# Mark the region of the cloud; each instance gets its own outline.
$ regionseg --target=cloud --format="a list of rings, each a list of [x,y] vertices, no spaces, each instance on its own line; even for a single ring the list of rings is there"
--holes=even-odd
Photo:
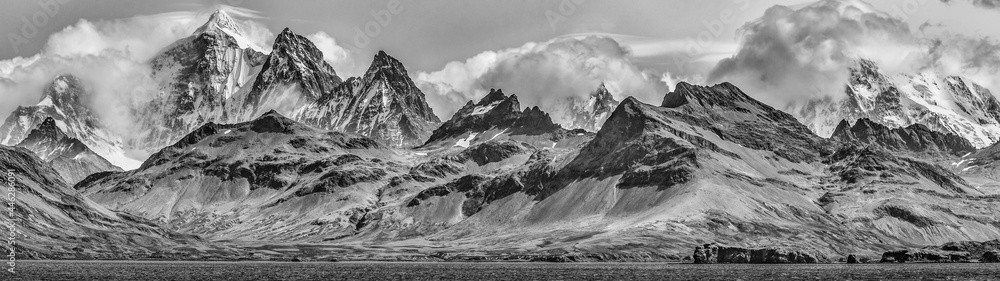
[[[709,75],[709,82],[729,81],[744,88],[752,95],[772,105],[787,106],[814,99],[841,96],[848,73],[847,69],[858,58],[873,59],[886,70],[895,71],[923,51],[906,23],[876,10],[868,4],[860,1],[837,1],[827,0],[803,7],[797,10],[783,6],[770,7],[760,19],[746,24],[741,30],[742,40],[740,48],[734,55],[719,62]]]
[[[138,16],[130,18],[98,21],[94,22],[84,19],[50,36],[42,52],[45,55],[71,56],[76,55],[96,55],[108,50],[114,50],[127,53],[130,57],[139,60],[146,60],[151,58],[165,47],[179,39],[189,36],[193,32],[195,13],[178,12],[148,16]]]
[[[92,21],[83,19],[51,35],[40,53],[29,57],[21,57],[0,61],[0,97],[4,102],[0,104],[0,118],[5,118],[18,106],[36,104],[42,97],[44,89],[59,75],[69,74],[79,77],[94,96],[94,103],[89,105],[102,115],[105,121],[119,129],[128,129],[134,119],[126,106],[149,101],[159,93],[157,85],[151,76],[151,71],[146,63],[167,46],[180,39],[191,35],[196,29],[207,21],[212,12],[173,12],[153,15],[144,15],[122,19]],[[249,20],[238,21],[242,26],[249,40],[257,44],[268,36],[265,46],[270,46],[274,35],[260,24]]]
[[[987,38],[975,38],[949,33],[945,33],[929,40],[926,56],[922,57],[920,61],[920,70],[931,71],[948,75],[955,75],[964,76],[987,88],[995,95],[1000,95],[1000,42]]]
[[[523,106],[538,106],[551,113],[558,103],[569,97],[590,95],[603,81],[612,94],[621,99],[627,96],[634,96],[646,102],[657,104],[668,89],[660,80],[661,74],[642,69],[633,64],[631,51],[609,37],[588,36],[583,38],[558,38],[539,43],[531,42],[520,47],[496,51],[485,51],[462,62],[458,61],[447,63],[442,70],[431,72],[421,72],[416,74],[416,83],[428,96],[428,102],[438,115],[447,118],[467,101],[476,101],[486,95],[491,88],[502,88],[505,93],[517,95]]]
[[[1000,0],[969,0],[974,6],[987,9],[993,9],[1000,10]],[[950,4],[955,0],[941,0],[941,2],[942,2]]]
[[[356,76],[360,75],[363,70],[357,69],[349,50],[337,44],[336,40],[327,33],[321,31],[316,33],[306,36],[318,48],[322,51],[324,58],[337,72],[339,76],[345,77]]]
[[[156,92],[157,84],[152,80],[148,66],[142,62],[131,59],[127,53],[116,50],[107,50],[94,54],[80,54],[69,56],[53,55],[41,56],[28,65],[19,67],[0,80],[0,92],[5,100],[4,109],[7,114],[18,105],[34,105],[43,97],[42,93],[50,84],[55,76],[65,74],[71,74],[81,79],[85,84],[90,103],[85,105],[95,110],[113,129],[128,130],[132,119],[126,105],[148,101]]]
[[[1000,85],[1000,45],[991,38],[975,38],[946,31],[942,25],[922,24],[915,33],[903,20],[877,10],[865,2],[826,0],[796,9],[783,6],[775,6],[767,10],[762,18],[747,24],[741,30],[742,40],[739,50],[730,57],[719,62],[709,74],[708,82],[731,81],[762,101],[787,110],[795,111],[815,100],[842,99],[849,68],[858,59],[874,60],[886,74],[914,74],[925,71],[946,75],[966,76],[999,94],[997,90]]]
[[[258,49],[266,53],[270,53],[273,45],[273,42],[276,36],[270,29],[262,23],[252,20],[246,20],[234,19],[234,21],[242,27],[244,37],[249,40],[252,45]]]

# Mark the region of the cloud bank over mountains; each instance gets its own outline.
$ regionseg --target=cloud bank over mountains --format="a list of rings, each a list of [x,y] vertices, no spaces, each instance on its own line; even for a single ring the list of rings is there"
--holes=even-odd
[[[657,53],[639,40],[634,51],[629,43],[606,36],[561,36],[545,41],[529,42],[519,47],[486,51],[461,61],[453,61],[436,70],[410,70],[411,74],[437,115],[446,119],[468,101],[482,98],[494,87],[517,95],[524,106],[551,107],[568,97],[588,95],[603,82],[618,101],[629,95],[655,105],[676,82],[713,83],[729,81],[741,87],[756,98],[780,108],[788,109],[813,98],[841,98],[848,67],[859,57],[873,60],[889,73],[911,73],[931,71],[968,77],[1000,94],[1000,45],[995,38],[978,38],[954,33],[939,25],[926,24],[914,29],[897,15],[878,10],[863,1],[847,0],[826,0],[811,4],[793,7],[775,6],[768,9],[762,17],[743,26],[736,52],[722,59],[709,73],[665,73],[645,68],[636,62],[636,53]],[[94,90],[96,106],[113,107],[100,111],[110,114],[109,119],[122,119],[113,108],[115,104],[144,102],[157,94],[145,62],[176,40],[188,36],[209,17],[210,12],[173,12],[120,19],[93,21],[83,19],[48,38],[45,47],[39,54],[0,61],[0,94],[6,102],[0,105],[0,115],[5,116],[19,105],[35,104],[52,78],[64,74],[75,74]],[[330,34],[320,31],[306,36],[323,52],[325,60],[344,77],[362,75],[369,57],[353,53]],[[224,7],[238,22],[252,44],[268,53],[276,33],[260,22],[261,13],[241,8]],[[997,8],[997,0],[971,0],[971,4],[984,8]]]
[[[910,26],[896,15],[877,10],[863,1],[824,0],[798,9],[782,6],[775,6],[767,10],[763,17],[743,26],[740,48],[734,55],[719,62],[709,75],[709,82],[730,81],[745,88],[754,96],[770,104],[785,108],[794,107],[805,101],[818,98],[839,98],[843,96],[843,86],[848,74],[847,68],[858,59],[874,60],[884,70],[890,73],[914,73],[932,71],[947,75],[960,75],[970,77],[997,93],[1000,80],[997,75],[1000,64],[1000,44],[989,38],[973,38],[945,31],[935,32],[937,28],[926,26],[917,31],[911,30]]]
[[[43,90],[58,75],[71,74],[80,78],[93,96],[90,105],[100,113],[105,121],[119,129],[126,130],[131,124],[127,104],[142,103],[158,96],[157,86],[151,75],[147,62],[167,46],[180,39],[191,35],[198,27],[206,22],[211,13],[193,12],[172,12],[153,15],[142,15],[129,18],[93,21],[83,19],[48,37],[44,49],[38,54],[28,57],[21,57],[0,61],[0,94],[5,102],[0,107],[0,115],[6,116],[19,105],[35,105],[43,96]],[[252,19],[260,18],[256,12],[230,7],[221,7],[230,13],[246,19],[238,21],[252,44],[265,51],[269,51],[274,35],[266,26]]]
[[[642,69],[632,62],[630,50],[609,37],[590,36],[583,38],[558,38],[543,42],[530,42],[520,47],[494,51],[483,52],[464,61],[455,61],[447,64],[439,71],[416,73],[416,83],[428,96],[428,101],[441,118],[447,118],[468,101],[477,100],[488,94],[491,88],[501,88],[507,93],[516,94],[524,106],[539,106],[544,110],[555,105],[566,98],[576,96],[587,96],[604,82],[610,92],[620,100],[630,95],[647,102],[657,103],[668,86],[661,81],[661,74]]]

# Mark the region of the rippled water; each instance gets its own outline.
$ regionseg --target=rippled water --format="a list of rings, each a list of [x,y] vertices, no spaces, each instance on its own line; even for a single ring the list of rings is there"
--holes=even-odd
[[[330,263],[238,262],[143,262],[121,261],[26,261],[17,263],[18,274],[13,278],[5,271],[1,280],[277,280],[476,280],[666,280],[688,279],[711,280],[880,280],[894,279],[899,280],[995,280],[1000,279],[1000,264],[871,264],[855,265],[833,264],[807,265],[707,265],[652,263],[412,263],[352,262]]]

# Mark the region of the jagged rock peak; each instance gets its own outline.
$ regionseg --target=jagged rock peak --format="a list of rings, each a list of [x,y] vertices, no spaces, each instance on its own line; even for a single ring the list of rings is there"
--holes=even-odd
[[[243,34],[242,28],[223,10],[217,10],[212,14],[207,22],[196,30],[194,34],[202,33],[215,30],[223,31],[227,31],[242,36]]]
[[[307,47],[311,50],[313,49],[318,50],[312,42],[306,38],[293,32],[286,26],[279,34],[274,41],[273,48],[277,49],[280,47],[302,45]]]
[[[502,89],[491,89],[489,93],[480,100],[476,105],[486,105],[491,104],[495,102],[500,102],[509,98],[503,93]],[[516,101],[516,95],[512,95],[514,98]]]
[[[255,108],[259,108],[260,96],[266,92],[282,85],[299,84],[301,92],[310,99],[314,99],[330,92],[343,81],[323,58],[322,52],[308,39],[292,32],[289,28],[285,28],[277,37],[273,44],[273,50],[264,64],[260,74],[254,83],[253,89],[245,104]]]
[[[402,66],[399,61],[382,50],[379,50],[377,54],[374,56],[372,66],[375,67],[383,67],[387,66],[400,67]]]
[[[619,103],[610,92],[609,92],[604,83],[601,83],[597,90],[594,91],[591,95],[595,100],[593,107],[593,111],[596,113],[613,111],[615,106]]]
[[[675,86],[675,90],[665,95],[662,105],[664,107],[675,108],[691,102],[697,102],[702,106],[709,106],[730,105],[738,101],[759,103],[744,93],[737,87],[729,82],[725,82],[708,87],[695,85],[690,84],[686,82],[680,82]]]
[[[867,72],[878,73],[880,69],[878,65],[874,61],[867,59],[858,59],[854,61],[854,66],[851,67],[852,70],[865,71]]]
[[[364,77],[368,80],[374,79],[380,73],[384,74],[386,78],[395,79],[401,79],[401,81],[408,81],[410,80],[406,70],[402,63],[393,57],[381,50],[374,56],[374,57],[372,62]]]
[[[55,121],[52,117],[46,117],[44,121],[40,124],[36,130],[49,131],[60,131]]]
[[[840,122],[831,138],[835,140],[847,142],[857,142],[878,145],[893,151],[931,152],[938,151],[956,155],[962,155],[976,150],[974,146],[963,137],[953,134],[936,132],[920,124],[915,124],[902,128],[891,128],[862,117],[852,127],[846,119]]]
[[[46,117],[46,119],[33,130],[28,135],[25,140],[26,141],[30,142],[31,140],[42,139],[60,140],[66,138],[68,138],[64,132],[58,127],[55,120],[51,117]]]
[[[58,107],[78,107],[86,104],[80,103],[85,101],[80,99],[86,97],[81,97],[82,83],[76,76],[66,74],[55,77],[46,89],[43,98],[39,103],[46,103],[45,99],[50,99],[51,103]]]
[[[605,98],[612,98],[613,100],[613,97],[608,90],[605,84],[605,83],[602,82],[597,89],[597,90],[594,91],[592,95],[602,99]]]
[[[615,109],[611,114],[606,122],[610,123],[614,123],[613,119],[627,118],[625,119],[631,118],[638,115],[644,114],[645,109],[644,108],[645,104],[640,101],[632,96],[629,96],[621,102],[618,105]]]
[[[272,109],[270,110],[269,110],[263,114],[262,113],[261,118],[272,115],[276,115],[282,117],[285,117],[276,111],[277,110]]]

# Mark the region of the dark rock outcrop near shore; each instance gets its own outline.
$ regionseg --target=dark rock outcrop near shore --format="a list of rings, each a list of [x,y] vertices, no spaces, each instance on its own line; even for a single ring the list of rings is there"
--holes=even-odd
[[[748,248],[724,246],[713,243],[696,247],[693,255],[694,263],[699,264],[726,263],[761,263],[774,264],[797,263],[817,263],[818,259],[812,255],[801,251],[778,248],[774,247],[764,248]]]
[[[880,263],[886,263],[925,262],[968,262],[971,256],[969,252],[953,251],[941,251],[926,249],[908,249],[904,250],[896,250],[884,252]]]
[[[994,251],[989,251],[984,253],[981,258],[979,262],[988,263],[1000,263],[1000,251],[996,250],[992,250]]]
[[[940,250],[951,251],[969,252],[971,256],[976,257],[983,256],[986,252],[993,251],[1000,251],[1000,238],[988,241],[968,241],[952,242],[946,243],[940,246]]]
[[[847,256],[846,263],[851,264],[855,264],[859,263],[857,257],[854,255],[852,254]]]

